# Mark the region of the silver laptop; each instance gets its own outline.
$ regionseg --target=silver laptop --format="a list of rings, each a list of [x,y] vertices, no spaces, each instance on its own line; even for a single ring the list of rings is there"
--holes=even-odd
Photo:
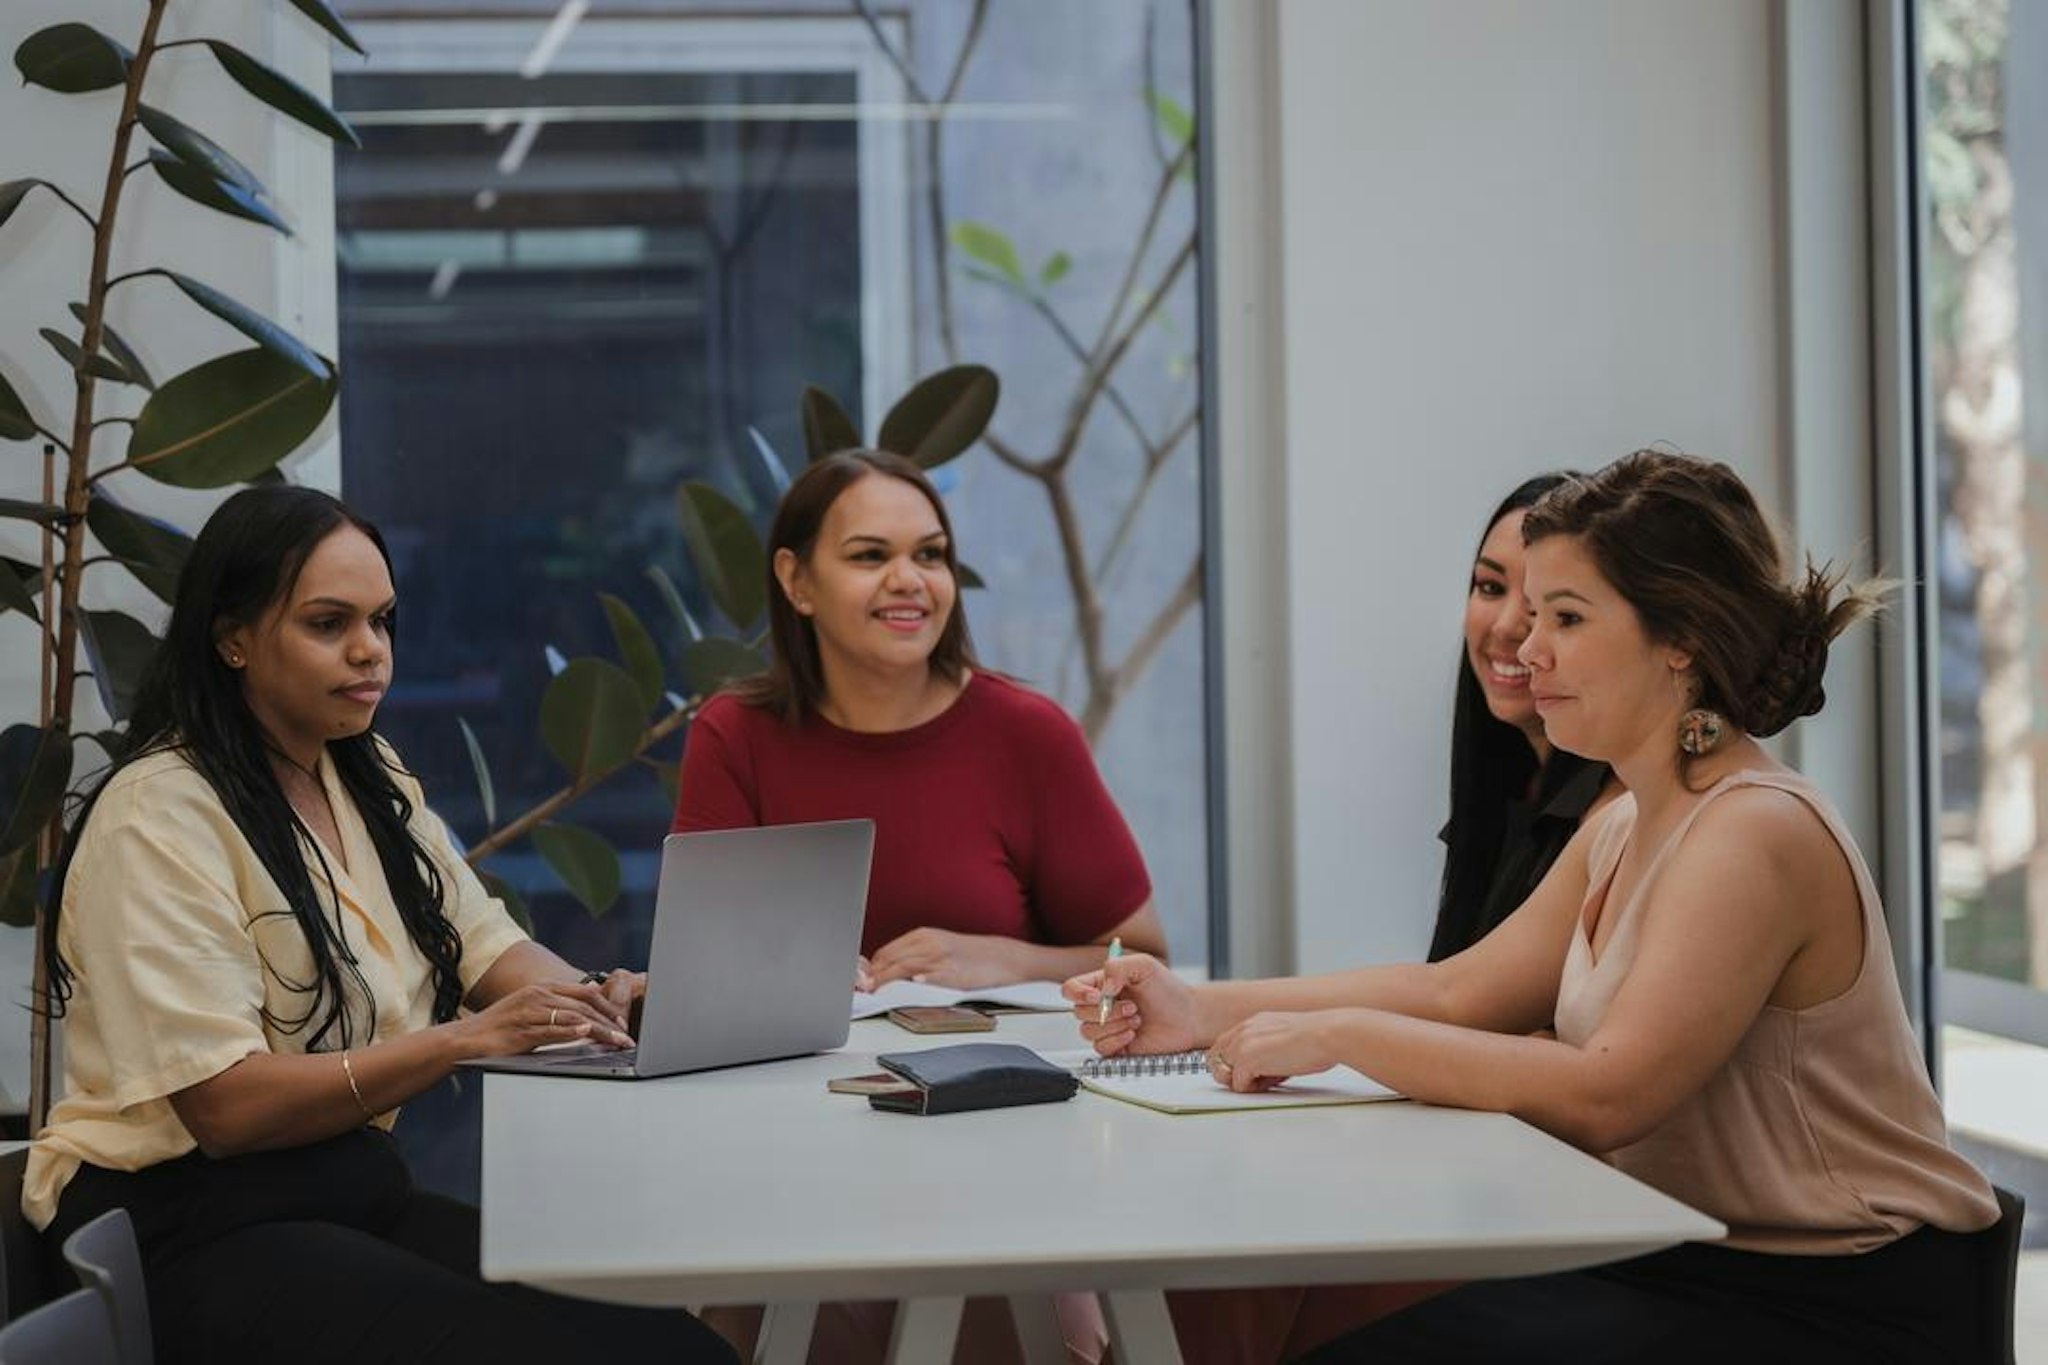
[[[468,1061],[463,1065],[489,1071],[620,1079],[639,1079],[809,1054],[842,1046],[850,1033],[848,1007],[865,910],[874,828],[869,819],[673,834],[664,840],[638,1046],[628,1051],[583,1047]]]

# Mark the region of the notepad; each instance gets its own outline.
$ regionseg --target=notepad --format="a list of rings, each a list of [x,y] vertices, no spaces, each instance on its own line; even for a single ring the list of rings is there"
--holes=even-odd
[[[955,1005],[984,1005],[1036,1011],[1067,1011],[1073,1006],[1061,995],[1060,983],[1047,981],[969,990],[958,990],[904,980],[887,982],[877,993],[853,993],[851,1019],[858,1020],[881,1015],[892,1009],[913,1006]]]
[[[1342,1066],[1294,1078],[1268,1090],[1238,1093],[1216,1082],[1208,1071],[1205,1052],[1104,1057],[1085,1049],[1041,1053],[1046,1059],[1075,1073],[1085,1088],[1101,1095],[1172,1114],[1183,1114],[1350,1104],[1399,1099],[1403,1096],[1351,1068]]]

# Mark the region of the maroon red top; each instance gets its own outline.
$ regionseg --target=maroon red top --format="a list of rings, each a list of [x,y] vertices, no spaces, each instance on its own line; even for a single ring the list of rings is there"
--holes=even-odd
[[[792,727],[769,712],[721,695],[705,705],[688,730],[674,828],[677,832],[865,817],[876,821],[876,838],[862,951],[868,954],[914,928],[932,927],[1060,945],[1095,942],[1143,906],[1152,892],[1135,840],[1105,787],[1077,724],[1052,701],[1000,676],[977,672],[950,708],[928,723],[883,735],[847,731],[815,715]]]

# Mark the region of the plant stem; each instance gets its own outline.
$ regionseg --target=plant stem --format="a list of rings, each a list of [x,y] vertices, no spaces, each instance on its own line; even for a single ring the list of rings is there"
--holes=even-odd
[[[1081,727],[1091,746],[1097,741],[1116,705],[1137,678],[1142,674],[1181,620],[1202,598],[1202,560],[1198,553],[1173,597],[1161,608],[1120,665],[1106,673],[1098,686],[1092,686],[1080,719]]]
[[[58,634],[50,696],[49,728],[69,732],[72,727],[86,526],[84,516],[90,493],[88,470],[92,449],[96,379],[83,365],[74,371],[76,393],[71,442],[68,446],[63,504],[69,517],[64,526],[64,564],[59,575]],[[100,212],[94,224],[94,244],[81,346],[85,356],[98,356],[102,344],[108,275],[126,161],[144,84],[155,51],[168,0],[149,0],[142,36],[129,67],[119,118],[115,129]],[[32,1043],[30,1122],[32,1132],[46,1119],[52,1077],[45,993],[36,995],[40,1028]],[[46,921],[38,914],[36,982],[39,993],[48,990],[43,968]],[[45,833],[45,853],[62,834],[60,814]]]
[[[1148,447],[1147,461],[1139,484],[1127,503],[1094,571],[1097,580],[1105,580],[1127,541],[1137,519],[1169,457],[1195,428],[1200,416],[1200,406],[1191,408],[1155,447]]]
[[[560,810],[571,804],[591,789],[632,764],[656,744],[676,732],[701,708],[704,698],[691,699],[644,731],[632,754],[619,764],[563,787],[512,821],[498,828],[467,851],[465,861],[474,868],[490,855],[517,842]]]
[[[91,227],[97,230],[98,225],[96,219],[59,187],[44,181],[44,187],[70,208]]]

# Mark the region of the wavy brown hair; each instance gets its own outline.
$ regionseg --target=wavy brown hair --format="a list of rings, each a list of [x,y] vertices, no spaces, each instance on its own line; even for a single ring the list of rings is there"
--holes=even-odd
[[[945,566],[957,584],[960,577],[952,526],[943,503],[921,467],[904,457],[882,450],[856,448],[839,451],[811,464],[787,489],[771,523],[767,546],[766,585],[772,656],[767,671],[732,684],[729,690],[744,703],[774,711],[792,725],[817,711],[827,695],[815,624],[792,606],[774,570],[777,552],[786,548],[808,565],[830,507],[851,485],[870,477],[891,477],[915,487],[929,502],[945,536],[943,551]],[[948,682],[957,683],[978,667],[961,599],[958,594],[929,660],[930,669]]]
[[[1807,559],[1803,572],[1789,576],[1780,542],[1743,481],[1724,463],[1658,450],[1639,450],[1586,477],[1569,480],[1543,497],[1525,515],[1522,532],[1527,546],[1557,534],[1576,538],[1604,578],[1634,608],[1650,638],[1689,651],[1698,690],[1694,704],[1715,710],[1751,736],[1767,737],[1822,709],[1828,646],[1846,627],[1877,609],[1886,585],[1874,581],[1847,585],[1844,571]]]

